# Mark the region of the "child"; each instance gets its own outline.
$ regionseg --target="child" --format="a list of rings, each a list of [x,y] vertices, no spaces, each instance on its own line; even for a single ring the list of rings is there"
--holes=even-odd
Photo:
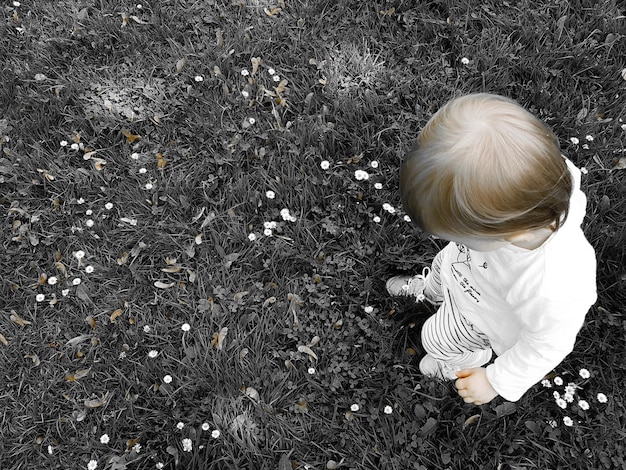
[[[580,189],[580,171],[561,155],[556,137],[544,124],[512,100],[491,94],[472,94],[452,100],[435,114],[420,133],[401,170],[400,189],[405,211],[422,230],[451,242],[434,258],[431,271],[427,267],[422,275],[393,277],[386,284],[391,295],[409,295],[438,305],[438,311],[425,322],[421,335],[423,346],[427,353],[419,365],[422,374],[454,380],[458,393],[467,403],[485,404],[498,395],[514,402],[561,362],[571,351],[588,309],[596,302],[595,254],[580,228],[585,212],[586,198]],[[484,367],[492,359],[492,350],[498,356],[493,363]]]

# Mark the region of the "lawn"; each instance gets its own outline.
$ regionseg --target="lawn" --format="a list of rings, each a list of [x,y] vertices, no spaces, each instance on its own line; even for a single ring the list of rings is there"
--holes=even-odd
[[[104,0],[4,0],[0,6],[0,290],[0,469],[355,469],[626,469],[626,307],[626,8],[617,0],[486,1],[170,0],[135,2]],[[515,404],[499,399],[480,407],[463,404],[452,385],[420,376],[418,328],[432,310],[387,296],[383,282],[394,273],[420,271],[443,245],[413,229],[399,203],[397,170],[421,127],[451,96],[478,91],[499,93],[517,100],[556,130],[564,154],[584,170],[582,186],[589,199],[584,231],[598,254],[598,300],[579,335],[575,350],[557,369]]]

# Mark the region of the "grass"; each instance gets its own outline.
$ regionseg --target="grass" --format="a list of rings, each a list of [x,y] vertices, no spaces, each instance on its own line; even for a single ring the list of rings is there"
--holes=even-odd
[[[626,51],[625,10],[615,1],[472,3],[468,1],[379,2],[174,0],[137,4],[104,0],[30,1],[0,6],[0,139],[0,213],[2,217],[0,352],[4,376],[0,386],[0,469],[85,469],[91,460],[106,469],[184,468],[189,469],[504,469],[625,468],[624,409],[626,276],[624,170],[626,103],[622,73]],[[484,90],[511,96],[550,124],[560,137],[564,153],[587,172],[582,182],[589,199],[585,230],[598,255],[598,299],[571,354],[549,378],[552,389],[537,384],[515,405],[498,399],[482,408],[462,404],[451,385],[421,377],[415,363],[421,352],[415,336],[428,312],[386,296],[383,281],[393,273],[421,270],[441,246],[413,231],[398,206],[397,173],[404,154],[429,116],[455,94]],[[569,383],[578,383],[576,400],[563,411],[552,396]],[[369,172],[370,180],[356,180],[356,170]],[[582,409],[577,398],[589,401],[590,410]]]

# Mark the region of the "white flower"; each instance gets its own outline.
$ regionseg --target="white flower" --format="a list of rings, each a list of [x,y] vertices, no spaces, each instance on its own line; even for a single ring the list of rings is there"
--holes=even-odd
[[[110,440],[108,434],[103,434],[100,438],[100,442],[103,444],[108,444]]]
[[[90,216],[93,214],[93,210],[89,209],[87,211],[86,209],[85,215]]]
[[[249,72],[247,69],[242,69],[241,71],[241,75],[244,76],[249,76],[250,73]]]
[[[85,272],[88,273],[93,273],[94,271],[94,267],[90,265],[86,267],[85,268]]]
[[[241,90],[241,94],[245,99],[249,98],[249,92],[245,90],[243,90],[242,92]]]
[[[80,284],[82,282],[80,278],[74,278],[72,282],[73,285],[76,286]]]
[[[372,220],[376,223],[380,223],[381,222],[381,218],[378,216],[374,216]]]
[[[354,174],[356,179],[360,181],[363,180],[368,180],[369,178],[369,174],[363,170],[356,170]]]
[[[207,431],[211,428],[210,427],[209,423],[206,423],[206,422],[202,424],[202,429],[203,431]]]
[[[148,325],[144,325],[143,330],[145,333],[149,333],[151,331],[151,327]]]
[[[388,406],[385,406],[384,410],[383,410],[385,414],[392,414],[393,410],[393,409],[390,405],[386,405]]]
[[[137,171],[141,174],[145,174],[147,171],[148,170],[144,167],[141,168]]]
[[[82,198],[77,199],[77,204],[83,204],[85,201],[85,199],[81,197]]]
[[[576,137],[571,137],[570,140],[572,144],[577,145],[579,144],[579,139]]]
[[[221,434],[221,432],[217,429],[216,429],[212,431],[211,436],[215,439],[219,438]]]
[[[573,425],[573,421],[570,417],[566,416],[564,417],[563,418],[563,423],[567,426],[571,426]]]
[[[203,76],[199,75],[195,76],[194,80],[197,82],[202,82],[203,80]]]
[[[45,295],[43,294],[37,294],[36,299],[37,302],[41,302],[45,300]]]
[[[626,131],[626,124],[622,124],[621,127],[622,130]]]
[[[265,229],[264,230],[264,235],[268,237],[271,236],[272,236],[273,233],[271,229],[267,228]]]
[[[316,373],[316,369],[313,367],[309,367],[311,368],[308,368],[307,372],[311,375],[312,375]]]
[[[409,223],[412,222],[412,221],[410,217],[411,216],[405,215],[403,218],[404,221]]]
[[[87,469],[90,470],[95,470],[97,467],[97,461],[95,460],[90,460],[88,464],[87,465]]]
[[[375,160],[370,162],[370,166],[373,168],[378,168],[379,166],[379,162]]]
[[[184,323],[181,327],[182,331],[187,332],[189,331],[191,327],[190,326],[188,323]]]
[[[64,140],[63,139],[60,143],[61,148],[62,147],[66,147],[68,144],[68,142]]]
[[[574,400],[574,395],[570,393],[566,393],[563,397],[564,400],[568,403],[572,403]]]
[[[250,125],[254,125],[256,121],[255,118],[251,117],[247,119],[249,120],[248,121]]]
[[[148,190],[152,189],[153,187],[152,183],[146,183],[145,185],[145,189]]]
[[[274,76],[276,72],[275,71],[273,68],[269,68],[268,70],[268,74],[273,76],[273,74]]]
[[[140,10],[143,8],[143,5],[141,4],[137,4],[136,7],[139,11]]]
[[[284,221],[296,222],[297,218],[291,215],[289,209],[285,208],[283,208],[280,213],[280,214]]]
[[[167,384],[171,383],[172,381],[172,377],[169,375],[165,375],[163,378],[163,382]]]
[[[183,451],[187,452],[191,452],[193,447],[193,445],[191,439],[187,438],[186,438],[182,440],[183,450]]]
[[[583,368],[581,370],[580,368],[579,374],[581,378],[586,379],[590,378],[590,373],[587,369]]]
[[[252,242],[256,241],[257,238],[256,234],[252,233],[251,232],[248,236],[248,239]]]
[[[555,420],[552,420],[548,421],[548,423],[552,428],[556,428],[558,424],[557,423]]]
[[[74,143],[72,144],[71,145],[71,149],[76,151],[77,150],[81,149],[80,148],[79,144],[75,143]]]
[[[94,226],[95,222],[93,221],[95,220],[89,219],[85,221],[85,225],[90,228]]]
[[[468,58],[464,57],[460,59],[462,64],[464,65],[468,65],[470,62],[470,60]]]
[[[547,379],[543,379],[541,382],[542,386],[546,388],[551,388],[552,386],[551,381]]]
[[[157,470],[162,470],[164,468],[164,464],[162,462],[158,462],[156,465]]]
[[[589,149],[589,145],[587,144],[583,144],[582,147],[583,149],[587,150]]]
[[[131,159],[138,160],[139,158],[139,154],[137,153],[133,153],[130,155]]]
[[[568,383],[568,384],[565,388],[566,395],[567,394],[574,394],[577,388],[576,384],[572,383]]]
[[[320,167],[324,170],[328,170],[330,167],[330,162],[327,160],[325,160],[320,163]]]
[[[383,188],[383,187],[382,183],[378,182],[374,184],[375,189],[379,190]]]
[[[266,198],[270,199],[274,199],[275,197],[276,196],[274,191],[270,190],[269,190],[267,191],[266,192]]]
[[[52,455],[53,453],[53,447],[52,445],[48,445],[47,450],[49,455]]]
[[[151,350],[150,352],[149,350],[148,357],[151,358],[156,358],[158,356],[159,352],[156,350]],[[145,331],[145,326],[144,329]]]
[[[559,386],[563,385],[563,381],[562,378],[557,376],[557,377],[554,378],[554,384],[558,386]]]
[[[69,289],[63,289],[61,293],[62,293],[62,297],[63,295],[64,297],[68,295],[69,293]]]
[[[556,401],[556,403],[559,407],[563,409],[567,408],[567,403],[564,399],[560,398],[559,397]]]
[[[182,430],[184,428],[185,424],[182,422],[178,422],[176,426],[178,430]]]
[[[135,452],[135,453],[139,454],[142,448],[141,444],[139,442],[132,447],[133,452],[134,450]]]
[[[352,412],[356,412],[359,411],[360,408],[358,404],[355,403],[351,405],[350,409]]]
[[[271,78],[273,78],[273,81],[278,82],[280,81],[280,77],[279,75],[275,75]]]
[[[607,403],[608,399],[606,395],[603,393],[599,393],[598,392],[597,397],[598,402],[603,403]]]
[[[373,312],[374,310],[375,309],[371,306],[368,306],[364,307],[364,312],[369,314]]]
[[[81,259],[85,256],[85,252],[81,250],[79,250],[74,253],[74,255],[75,257],[80,260]]]
[[[105,207],[106,210],[111,210],[113,207],[113,203],[109,202],[107,203],[106,203],[104,207]]]
[[[591,135],[586,135],[585,139],[589,142],[592,142],[594,139],[595,138]]]
[[[579,400],[578,402],[578,406],[583,410],[589,410],[590,407],[588,402],[584,400]]]
[[[553,396],[555,399],[559,399],[560,397],[560,393],[558,391],[554,391],[553,394]]]
[[[581,167],[580,169],[581,173],[585,175],[588,174],[588,171],[586,167]]]
[[[394,214],[396,210],[395,209],[392,205],[388,203],[384,203],[382,207],[384,210],[391,214]]]

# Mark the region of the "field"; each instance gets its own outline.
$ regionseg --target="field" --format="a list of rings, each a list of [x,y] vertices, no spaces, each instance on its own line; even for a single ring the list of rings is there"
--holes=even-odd
[[[0,4],[0,368],[0,469],[280,469],[626,469],[626,254],[626,8],[616,0],[429,1],[285,0],[151,0],[141,3],[108,0],[6,0]],[[569,358],[515,404],[499,399],[480,407],[463,404],[452,385],[420,376],[418,327],[433,310],[388,296],[383,285],[389,276],[426,267],[443,243],[418,232],[406,219],[399,202],[398,171],[405,154],[427,119],[452,96],[484,90],[512,97],[551,126],[559,137],[563,153],[582,169],[588,208],[584,229],[598,256],[598,298]]]

